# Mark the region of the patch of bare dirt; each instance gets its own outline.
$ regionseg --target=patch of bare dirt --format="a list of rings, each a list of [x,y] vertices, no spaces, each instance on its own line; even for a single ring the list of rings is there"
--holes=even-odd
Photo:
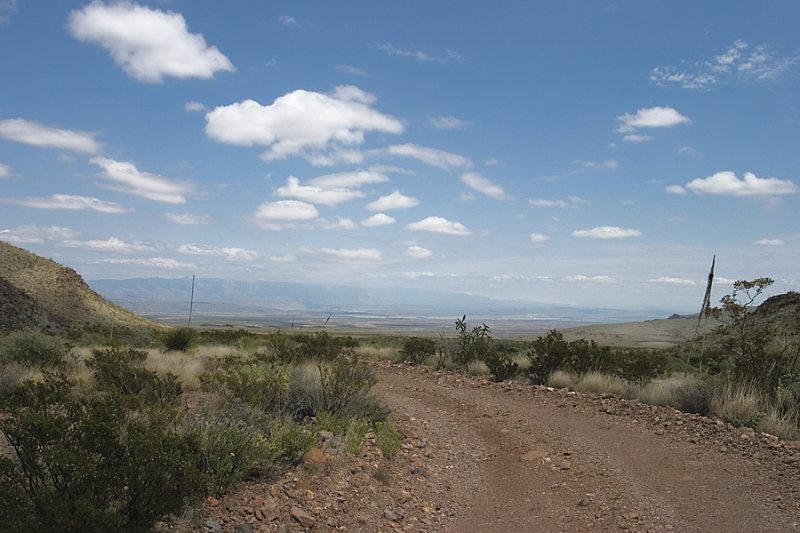
[[[498,384],[481,379],[419,367],[381,363],[377,369],[379,389],[391,407],[393,422],[406,436],[401,451],[389,462],[371,441],[358,458],[346,454],[338,441],[324,434],[304,464],[275,480],[244,483],[220,501],[211,500],[190,519],[162,525],[162,529],[189,531],[361,531],[524,532],[625,531],[656,532],[780,532],[800,530],[800,443],[788,443],[706,418],[610,397],[600,397],[531,386],[523,382]]]

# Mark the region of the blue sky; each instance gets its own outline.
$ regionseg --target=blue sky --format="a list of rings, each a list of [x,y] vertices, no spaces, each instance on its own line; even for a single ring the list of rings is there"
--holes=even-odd
[[[772,276],[777,291],[800,290],[798,203],[800,184],[800,5],[796,2],[556,1],[544,2],[432,1],[258,2],[55,2],[1,0],[0,11],[0,238],[71,266],[88,279],[197,276],[442,289],[506,299],[612,307],[693,309],[699,306],[711,257],[717,254],[718,299],[735,279]]]

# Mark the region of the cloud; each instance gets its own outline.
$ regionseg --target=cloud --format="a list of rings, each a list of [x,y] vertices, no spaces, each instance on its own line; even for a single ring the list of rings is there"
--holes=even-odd
[[[275,194],[282,197],[291,197],[315,204],[319,204],[331,206],[363,197],[364,193],[358,190],[338,188],[325,188],[301,185],[298,179],[291,175],[287,180],[286,185],[275,190]]]
[[[614,159],[608,159],[604,161],[577,161],[580,163],[586,168],[593,169],[616,169],[620,166],[618,160]]]
[[[193,101],[189,101],[184,106],[184,110],[187,112],[206,112],[210,110],[206,105],[199,102]]]
[[[323,248],[319,251],[324,254],[331,255],[341,259],[352,261],[382,261],[382,255],[380,251],[376,249],[366,248],[349,249],[343,248],[337,249],[327,248]]]
[[[681,146],[677,151],[679,154],[695,158],[700,156],[699,152],[695,149],[689,146]]]
[[[201,225],[208,224],[212,221],[210,215],[182,213],[168,213],[163,213],[163,217],[168,220],[177,224],[184,225]]]
[[[399,156],[410,157],[418,160],[430,165],[446,170],[461,169],[471,168],[473,165],[471,160],[465,156],[433,148],[408,143],[400,145],[393,145],[388,148],[388,153],[392,155]]]
[[[397,222],[396,219],[390,216],[383,213],[378,213],[371,216],[366,219],[361,221],[361,225],[367,227],[376,227],[394,224]]]
[[[546,235],[537,233],[531,233],[530,236],[530,241],[534,243],[542,243],[547,241],[551,238],[550,237]]]
[[[369,75],[367,72],[357,67],[349,65],[338,65],[336,68],[342,72],[354,76],[364,77]]]
[[[186,202],[186,196],[195,192],[195,186],[189,181],[175,179],[140,171],[130,162],[120,162],[104,157],[94,157],[89,162],[103,169],[101,176],[112,182],[104,186],[111,189],[161,202],[177,204],[182,204]]]
[[[428,62],[441,63],[453,61],[460,61],[462,58],[460,54],[452,50],[446,50],[443,55],[434,55],[428,52],[421,50],[412,50],[400,48],[390,43],[377,44],[377,49],[385,52],[391,57],[410,58],[420,62]]]
[[[461,175],[461,182],[473,189],[485,195],[498,200],[507,200],[511,198],[503,189],[502,187],[481,175],[476,173],[470,172]]]
[[[431,256],[433,252],[428,249],[418,245],[411,245],[406,248],[405,255],[412,258],[417,259],[423,259],[427,258]]]
[[[683,186],[679,185],[670,185],[665,188],[666,192],[670,193],[671,194],[682,195],[687,193],[686,189]]]
[[[69,30],[74,37],[82,41],[99,44],[109,52],[114,60],[127,74],[140,81],[151,83],[161,82],[165,76],[180,78],[212,78],[217,71],[235,71],[234,65],[215,47],[209,47],[201,34],[189,33],[185,19],[178,13],[160,11],[128,2],[119,2],[109,5],[95,1],[81,9],[71,12],[68,23]]]
[[[25,225],[10,229],[0,230],[0,240],[10,243],[19,244],[30,244],[41,243],[47,241],[63,242],[70,239],[74,239],[76,232],[69,228],[57,226],[42,227],[34,225]]]
[[[178,247],[177,251],[185,254],[202,256],[221,257],[231,261],[242,262],[251,262],[259,258],[260,254],[252,250],[235,247],[220,247],[208,245],[196,244],[185,244]]]
[[[75,240],[66,240],[61,243],[64,246],[68,247],[86,249],[99,252],[129,253],[147,251],[153,251],[153,247],[139,242],[129,243],[114,237],[111,237],[105,240],[89,240],[85,241]]]
[[[454,130],[463,129],[469,126],[470,122],[451,116],[442,116],[438,117],[432,117],[429,122],[434,128],[444,130]]]
[[[648,135],[636,134],[628,134],[623,136],[623,141],[625,142],[637,144],[635,143],[641,143],[650,141],[654,139],[654,137]]]
[[[93,210],[99,212],[113,214],[129,212],[134,210],[117,203],[104,201],[97,198],[73,195],[61,194],[54,194],[48,197],[6,198],[0,199],[2,202],[29,207],[44,209]]]
[[[650,108],[641,108],[634,114],[627,113],[616,118],[619,124],[616,132],[623,133],[632,133],[641,128],[658,128],[673,127],[682,124],[686,124],[692,122],[689,118],[683,115],[673,108],[669,107],[652,107]]]
[[[641,232],[634,229],[629,229],[612,226],[601,226],[586,230],[576,230],[571,233],[574,237],[601,239],[626,238],[640,236]]]
[[[262,203],[257,209],[253,217],[256,224],[265,229],[278,229],[288,223],[288,224],[313,220],[317,218],[319,214],[316,208],[311,204],[294,200],[285,200],[281,201]]]
[[[348,230],[353,230],[358,228],[358,226],[352,219],[344,217],[338,216],[336,222],[329,222],[325,220],[321,221],[324,229],[329,230],[335,230],[339,229]]]
[[[431,216],[414,223],[408,224],[404,229],[415,231],[428,231],[438,233],[463,236],[472,234],[472,232],[461,223],[449,220],[445,218],[436,216]]]
[[[766,238],[755,241],[755,244],[765,246],[781,246],[785,245],[785,241],[778,239],[771,239]]]
[[[376,100],[373,96],[353,86],[341,86],[331,95],[302,90],[297,90],[277,98],[272,104],[265,106],[253,100],[247,100],[216,108],[206,115],[206,134],[215,141],[229,144],[247,146],[259,145],[269,147],[262,157],[268,161],[283,159],[292,156],[302,156],[314,164],[328,164],[343,159],[356,163],[359,155],[344,150],[344,148],[361,145],[367,132],[373,131],[396,134],[404,132],[404,126],[399,120],[379,112],[369,106]]]
[[[745,173],[743,179],[739,179],[732,171],[721,171],[705,178],[697,178],[686,184],[685,188],[697,194],[706,194],[736,196],[769,196],[793,194],[800,192],[800,187],[792,181],[773,178],[760,178],[750,172]],[[680,190],[681,185],[673,185],[666,190],[674,193]]]
[[[352,172],[344,172],[325,175],[310,179],[306,181],[306,184],[327,189],[335,189],[340,188],[347,189],[360,187],[364,185],[382,183],[390,181],[389,177],[380,172],[374,171],[356,171]]]
[[[300,25],[296,18],[292,16],[288,16],[284,15],[285,16],[279,16],[278,19],[279,23],[284,26],[295,27],[301,26]]]
[[[2,0],[0,3],[0,24],[8,23],[12,16],[18,9],[18,0]]]
[[[590,276],[580,274],[574,275],[562,277],[561,280],[570,283],[579,283],[602,284],[613,284],[617,282],[615,278],[604,275]]]
[[[139,259],[107,259],[102,262],[112,264],[119,264],[134,265],[152,267],[169,270],[175,270],[195,268],[195,265],[190,263],[183,263],[170,258],[154,257],[155,258]]]
[[[656,67],[651,72],[650,81],[656,85],[664,87],[677,87],[687,89],[704,90],[724,81],[734,80],[751,81],[763,81],[776,80],[788,72],[797,64],[798,58],[780,55],[771,47],[765,44],[754,46],[740,39],[735,41],[720,54],[709,60],[696,61],[681,69],[674,67]]]
[[[577,196],[569,196],[566,200],[554,199],[543,199],[539,198],[535,199],[529,199],[529,204],[538,207],[556,207],[560,208],[573,207],[579,205],[588,203],[587,201]]]
[[[0,179],[6,178],[12,175],[12,170],[10,166],[4,164],[0,164]]]
[[[55,148],[84,153],[94,154],[100,151],[100,145],[94,138],[93,134],[77,131],[68,130],[47,126],[40,123],[19,118],[0,120],[0,137],[17,142],[40,147]]]
[[[695,286],[696,282],[692,280],[678,277],[665,276],[653,279],[646,280],[650,283],[655,283],[672,285],[687,286]]]
[[[396,209],[405,209],[415,207],[420,203],[418,199],[414,197],[404,195],[395,189],[391,194],[380,197],[371,203],[367,204],[366,208],[371,211],[384,211]]]
[[[417,280],[423,278],[431,278],[436,276],[433,272],[427,272],[407,271],[402,274],[403,277],[410,280]]]

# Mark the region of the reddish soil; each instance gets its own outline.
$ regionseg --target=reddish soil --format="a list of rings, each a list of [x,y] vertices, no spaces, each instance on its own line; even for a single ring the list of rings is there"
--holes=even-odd
[[[624,400],[535,387],[522,382],[497,384],[481,379],[416,367],[383,363],[377,369],[379,389],[392,409],[392,421],[406,437],[400,452],[389,462],[371,440],[358,458],[345,453],[335,439],[321,439],[304,464],[276,480],[243,483],[221,501],[212,500],[192,517],[162,525],[161,529],[213,531],[371,531],[518,532],[634,531],[671,532],[773,532],[800,531],[800,443],[790,443],[702,417]]]

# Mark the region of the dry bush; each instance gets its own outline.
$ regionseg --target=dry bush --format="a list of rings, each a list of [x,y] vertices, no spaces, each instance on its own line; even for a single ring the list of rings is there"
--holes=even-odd
[[[161,353],[156,350],[148,350],[148,356],[145,363],[145,367],[160,374],[170,373],[176,376],[185,390],[196,390],[200,388],[200,381],[199,376],[206,369],[205,359],[192,354],[172,351],[171,352]]]
[[[468,374],[472,376],[487,376],[491,374],[489,367],[482,361],[474,360],[468,364],[466,368]]]
[[[653,405],[670,406],[685,412],[700,414],[707,414],[711,408],[712,388],[710,384],[696,376],[690,375],[677,375],[654,380],[641,388],[636,396],[642,402]]]
[[[629,387],[627,382],[620,378],[603,374],[601,372],[586,372],[574,386],[575,390],[581,392],[600,394],[611,394],[622,397],[627,393]]]
[[[777,406],[771,406],[767,411],[766,415],[756,424],[755,430],[773,435],[785,440],[794,440],[800,438],[800,418],[796,410],[792,409],[787,411],[782,409]]]
[[[754,426],[758,420],[767,410],[767,402],[765,397],[760,393],[756,387],[750,385],[734,384],[729,383],[718,390],[711,400],[711,412],[716,416],[735,425],[741,425]]]
[[[354,351],[357,356],[364,359],[374,360],[389,361],[396,360],[398,353],[397,347],[383,346],[362,345],[355,348]]]
[[[546,385],[555,388],[569,388],[574,386],[578,380],[578,376],[570,372],[562,370],[556,370],[549,375],[546,381]]]

